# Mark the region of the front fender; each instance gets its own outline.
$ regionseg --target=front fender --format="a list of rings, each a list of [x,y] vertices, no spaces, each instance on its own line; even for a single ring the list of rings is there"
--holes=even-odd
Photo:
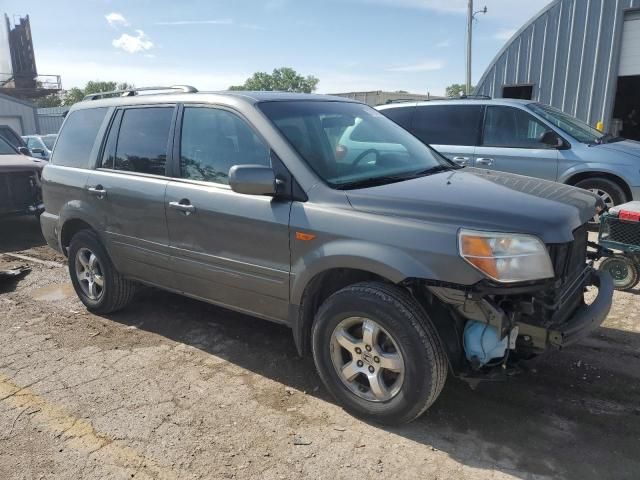
[[[637,166],[631,165],[612,164],[600,162],[587,162],[573,165],[560,173],[558,181],[562,183],[570,183],[571,179],[577,175],[584,174],[595,176],[602,173],[615,176],[619,178],[629,186],[640,186],[640,171]]]
[[[404,251],[388,245],[382,245],[360,240],[348,239],[341,239],[329,242],[307,252],[295,260],[292,265],[291,288],[291,304],[300,305],[301,299],[306,287],[315,276],[323,272],[337,268],[345,268],[365,271],[385,278],[394,283],[398,283],[407,278],[434,278],[433,271]]]

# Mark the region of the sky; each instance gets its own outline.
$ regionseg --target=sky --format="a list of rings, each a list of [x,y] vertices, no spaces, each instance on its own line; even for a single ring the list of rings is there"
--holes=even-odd
[[[89,80],[110,80],[133,83],[137,86],[177,84],[191,84],[202,90],[222,90],[241,83],[255,71],[270,71],[281,66],[291,67],[303,74],[319,77],[318,93],[376,90],[405,91],[443,95],[447,85],[465,81],[466,0],[195,0],[191,1],[145,0],[95,0],[69,1],[1,0],[0,9],[10,15],[30,15],[38,73],[62,75],[63,88],[82,86]],[[515,31],[551,0],[475,0],[475,9],[488,8],[488,14],[479,14],[474,29],[472,78],[476,83],[492,59]]]

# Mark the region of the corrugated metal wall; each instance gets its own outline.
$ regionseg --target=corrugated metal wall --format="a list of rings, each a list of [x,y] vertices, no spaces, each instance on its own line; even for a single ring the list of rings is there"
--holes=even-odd
[[[618,70],[622,29],[626,10],[640,7],[640,0],[555,0],[528,23],[519,30],[492,62],[478,83],[475,93],[501,97],[503,85],[533,84],[533,99],[556,107],[593,125],[602,119],[607,129],[611,121]]]
[[[25,101],[19,100],[9,96],[0,93],[0,123],[2,123],[2,118],[14,120],[6,123],[12,123],[16,121],[21,125],[22,135],[33,134],[38,133],[38,124],[36,116],[36,108],[31,104]]]
[[[70,107],[53,107],[49,108],[39,108],[37,111],[39,127],[40,127],[40,134],[57,134],[64,120],[64,118]]]

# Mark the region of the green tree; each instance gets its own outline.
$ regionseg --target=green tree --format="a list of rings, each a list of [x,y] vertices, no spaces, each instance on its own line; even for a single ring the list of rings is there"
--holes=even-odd
[[[37,98],[34,103],[35,103],[37,107],[41,108],[52,107],[57,107],[62,105],[62,93],[54,93],[56,94],[51,94],[43,97]]]
[[[319,79],[310,75],[305,77],[297,73],[294,69],[287,67],[283,67],[278,69],[274,69],[272,74],[264,72],[257,72],[247,79],[243,85],[231,86],[228,90],[278,91],[296,92],[305,93],[310,93],[316,90]]]
[[[82,101],[85,96],[90,94],[118,90],[123,90],[129,88],[133,88],[133,84],[124,83],[120,83],[113,81],[89,81],[84,88],[73,87],[69,90],[63,92],[62,97],[62,105],[66,106],[70,106],[80,101]]]
[[[455,83],[446,87],[446,96],[449,97],[458,97],[462,94],[466,93],[466,85],[464,84],[455,84]],[[471,91],[472,93],[475,88],[475,86],[471,86]]]

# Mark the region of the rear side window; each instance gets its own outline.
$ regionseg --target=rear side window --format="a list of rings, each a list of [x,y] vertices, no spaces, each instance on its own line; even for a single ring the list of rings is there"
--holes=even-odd
[[[90,155],[100,128],[107,112],[107,108],[95,108],[78,110],[71,113],[65,122],[56,146],[51,163],[58,165],[79,168],[89,168]]]
[[[151,108],[133,108],[124,110],[118,136],[115,153],[114,168],[118,170],[157,175],[165,175],[165,170],[167,158],[169,135],[174,109],[173,107],[155,107]]]
[[[481,129],[482,105],[435,105],[416,107],[411,132],[426,144],[445,145],[475,146],[479,139]]]
[[[396,108],[392,108],[384,109],[380,110],[380,114],[381,113],[405,129],[410,130],[415,107],[400,107]]]

